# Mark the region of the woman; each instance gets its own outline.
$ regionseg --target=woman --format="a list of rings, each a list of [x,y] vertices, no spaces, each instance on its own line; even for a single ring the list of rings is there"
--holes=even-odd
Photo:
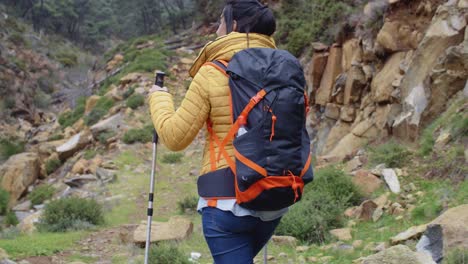
[[[151,91],[149,100],[153,122],[162,142],[171,150],[178,151],[187,147],[193,140],[205,123],[210,120],[213,129],[218,138],[224,138],[228,132],[232,123],[230,109],[230,94],[227,77],[217,69],[205,63],[217,60],[229,61],[235,53],[247,48],[276,48],[274,41],[271,37],[277,27],[272,11],[257,1],[228,1],[220,18],[220,24],[217,33],[218,37],[215,41],[208,43],[200,53],[190,70],[193,80],[185,97],[179,109],[174,111],[173,99],[165,87],[154,86]],[[253,263],[253,259],[268,241],[272,235],[282,216],[288,209],[264,212],[248,210],[239,206],[234,199],[219,200],[215,206],[208,206],[206,199],[200,198],[198,205],[198,210],[202,215],[203,232],[215,262],[219,264],[232,263]],[[213,169],[210,160],[209,148],[211,139],[207,134],[207,142],[204,149],[202,174],[218,169],[226,168],[228,164],[222,158]],[[234,159],[234,151],[231,142],[224,148],[230,156]],[[218,153],[218,146],[214,143],[215,153]]]

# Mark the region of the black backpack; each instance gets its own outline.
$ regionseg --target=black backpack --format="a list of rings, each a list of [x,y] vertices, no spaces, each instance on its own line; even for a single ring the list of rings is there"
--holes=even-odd
[[[296,58],[286,51],[267,48],[249,48],[235,54],[229,64],[223,61],[216,61],[205,63],[218,69],[229,78],[231,97],[233,124],[226,138],[220,140],[213,131],[210,121],[206,122],[212,141],[219,145],[220,153],[214,153],[214,145],[210,146],[212,168],[216,168],[216,161],[223,155],[230,167],[214,171],[198,177],[198,191],[200,196],[208,200],[208,206],[216,206],[218,199],[236,198],[238,204],[249,209],[263,211],[278,210],[289,206],[300,200],[303,192],[304,185],[313,180],[310,149],[310,141],[306,128],[306,118],[308,110],[308,101],[304,89],[306,85],[302,67]],[[232,140],[235,151],[235,161],[229,157],[223,146]],[[247,133],[236,137],[242,117],[246,122]]]

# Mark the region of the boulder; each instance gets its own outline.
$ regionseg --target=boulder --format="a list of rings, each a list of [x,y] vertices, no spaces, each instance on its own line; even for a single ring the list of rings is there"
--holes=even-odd
[[[342,56],[342,48],[335,46],[330,49],[330,52],[325,70],[321,80],[319,89],[317,90],[315,103],[324,106],[330,102],[332,92],[335,82],[336,77],[342,72],[341,62]]]
[[[343,44],[343,47],[342,68],[344,72],[348,71],[351,68],[352,64],[356,64],[361,62],[362,53],[359,44],[359,40],[355,38],[348,40]]]
[[[9,258],[9,257],[7,253],[4,249],[0,248],[0,260],[4,260]]]
[[[337,105],[332,103],[328,103],[326,106],[325,112],[325,116],[328,118],[332,119],[337,120],[340,118],[340,107]]]
[[[426,231],[419,241],[416,247],[417,252],[422,252],[430,255],[435,262],[440,263],[442,262],[444,254],[443,251],[443,233],[441,225],[429,225]]]
[[[330,230],[330,234],[336,238],[341,241],[347,241],[352,240],[351,229],[349,228],[344,228],[340,229],[336,229]]]
[[[382,184],[382,182],[380,179],[369,172],[365,170],[360,170],[356,172],[356,173],[352,180],[352,181],[359,189],[363,191],[366,196],[368,196],[375,192],[375,191],[379,189]]]
[[[71,170],[72,173],[75,174],[83,174],[91,172],[89,170],[90,163],[88,160],[84,159],[80,159],[74,164]]]
[[[123,114],[119,113],[117,114],[112,116],[106,119],[101,121],[94,125],[90,128],[92,133],[96,139],[100,132],[108,131],[119,132],[122,130],[124,123],[124,119]]]
[[[401,62],[405,59],[407,53],[403,52],[399,52],[392,55],[386,62],[384,66],[381,71],[377,73],[371,84],[371,89],[374,101],[380,103],[392,101],[392,95],[394,91],[394,88],[392,84],[399,76]]]
[[[327,136],[324,148],[323,149],[323,153],[326,153],[334,148],[339,141],[346,135],[351,131],[351,124],[344,122],[338,121],[331,129]]]
[[[393,21],[389,21],[385,22],[382,28],[378,34],[376,39],[376,43],[382,47],[386,51],[390,53],[409,50],[417,48],[420,41],[422,40],[423,34],[417,31],[413,31],[410,26],[406,21],[400,20]]]
[[[92,142],[92,136],[89,130],[85,130],[77,134],[68,140],[67,142],[60,146],[56,148],[56,152],[58,153],[59,157],[61,160],[65,160],[72,156],[78,151],[85,147],[87,145]]]
[[[323,74],[327,65],[328,57],[329,53],[327,52],[316,52],[312,58],[312,62],[310,70],[309,79],[310,77],[310,83],[313,91],[317,91],[319,89]]]
[[[442,227],[443,239],[444,252],[447,253],[449,249],[456,248],[461,248],[468,251],[468,240],[466,239],[468,236],[468,225],[465,223],[468,223],[468,203],[460,206],[452,208],[448,210],[440,216],[431,222],[430,225],[439,225]]]
[[[23,220],[18,226],[19,229],[22,233],[27,234],[31,234],[36,231],[37,228],[36,228],[35,224],[38,223],[42,214],[42,211],[39,211],[35,213],[30,215]]]
[[[5,190],[10,193],[10,200],[9,205],[11,206],[15,205],[17,201],[21,196],[22,194],[26,192],[29,186],[34,183],[39,176],[40,170],[39,158],[38,154],[34,153],[22,153],[10,157],[0,168],[0,179],[1,187]]]
[[[94,108],[101,97],[97,95],[91,95],[86,101],[85,109],[85,113],[89,113]]]
[[[367,83],[367,79],[362,67],[353,65],[350,68],[348,72],[344,92],[344,104],[346,105],[354,103],[359,101],[361,96],[362,90],[366,87]]]
[[[339,160],[343,160],[346,156],[350,155],[367,143],[368,141],[366,138],[357,136],[352,133],[349,133],[339,140],[339,141],[336,145],[328,154],[328,156],[332,156]]]
[[[447,99],[452,97],[458,92],[463,90],[467,82],[468,70],[468,41],[464,41],[462,45],[460,45],[448,48],[444,55],[440,59],[430,74],[431,81],[433,80],[430,86],[430,96],[428,99],[428,106],[422,114],[422,124],[425,125],[431,122],[434,117],[445,110],[447,103]]]
[[[189,220],[183,217],[179,216],[175,216],[170,218],[168,222],[152,222],[151,235],[151,242],[168,241],[181,241],[187,238],[193,231],[193,223]],[[134,233],[133,238],[134,243],[140,246],[144,246],[146,241],[146,221],[143,221],[137,228]]]
[[[400,193],[401,189],[400,188],[400,184],[397,176],[394,170],[392,169],[383,169],[382,171],[383,177],[390,189],[393,193]]]
[[[355,156],[354,158],[347,162],[345,167],[344,170],[347,173],[352,173],[356,170],[362,167],[363,164],[359,156]]]
[[[397,245],[382,251],[374,255],[364,258],[361,263],[364,264],[383,264],[381,263],[390,264],[436,264],[429,257],[423,254],[419,254],[412,251],[406,246],[402,245]]]
[[[356,116],[356,109],[352,106],[343,106],[341,109],[340,119],[345,122],[353,122]]]

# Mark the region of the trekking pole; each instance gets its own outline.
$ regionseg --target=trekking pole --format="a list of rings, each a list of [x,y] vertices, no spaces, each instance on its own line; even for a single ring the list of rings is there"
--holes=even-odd
[[[156,131],[157,130],[153,129],[152,162],[149,197],[148,198],[148,202],[147,217],[148,215],[147,224],[147,232],[145,248],[145,259],[144,264],[148,264],[148,260],[150,244],[151,234],[151,225],[153,213],[154,190],[156,165],[158,136]],[[157,71],[155,79],[155,85],[162,87],[164,85],[164,81],[165,73],[160,71]]]
[[[267,264],[267,250],[268,242],[267,242],[264,247],[263,254],[264,252],[263,256],[264,264]]]

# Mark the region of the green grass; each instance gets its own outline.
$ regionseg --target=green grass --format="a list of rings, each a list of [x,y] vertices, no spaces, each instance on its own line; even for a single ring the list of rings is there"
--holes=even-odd
[[[51,159],[47,161],[45,165],[46,167],[46,173],[49,175],[56,171],[62,164],[60,160],[58,159]]]
[[[91,111],[91,112],[84,117],[84,121],[87,126],[91,126],[97,123],[103,117],[107,114],[109,110],[113,107],[115,103],[113,99],[106,97],[101,97],[97,102],[95,106]]]
[[[77,100],[75,108],[72,111],[66,112],[60,115],[58,121],[60,125],[64,128],[72,125],[82,117],[85,111],[86,98],[85,97],[81,97]]]
[[[139,94],[134,94],[128,98],[126,102],[126,106],[129,107],[133,109],[137,109],[139,107],[144,105],[144,100],[145,102],[144,96]]]
[[[38,205],[51,198],[52,198],[56,190],[53,186],[44,184],[34,189],[28,196],[28,197],[31,201],[32,205]]]
[[[449,130],[453,138],[466,137],[468,134],[468,115],[461,113],[457,112],[464,103],[464,98],[461,98],[450,104],[449,108],[440,116],[432,122],[429,126],[425,128],[421,136],[419,154],[422,156],[426,156],[432,153],[436,139],[437,135],[436,131],[441,131],[439,130],[445,129]]]
[[[408,161],[411,154],[405,147],[394,141],[390,140],[389,142],[379,145],[375,147],[371,147],[369,156],[370,158],[370,164],[374,166],[380,164],[384,163],[387,167],[392,168],[400,168],[404,166]]]
[[[106,94],[111,84],[117,84],[122,77],[129,73],[136,72],[147,72],[151,73],[156,70],[167,69],[167,59],[173,52],[165,50],[162,44],[163,39],[155,35],[148,36],[145,36],[131,40],[119,45],[115,48],[105,54],[105,58],[111,59],[115,54],[120,53],[124,55],[124,62],[129,64],[118,74],[106,80],[101,86],[99,90],[99,94]],[[155,46],[154,48],[138,50],[135,46],[150,40],[155,41]]]
[[[167,153],[162,156],[162,160],[160,160],[164,163],[172,164],[179,163],[181,162],[183,157],[184,157],[184,154],[179,152],[174,152],[172,153]]]
[[[74,243],[85,236],[87,232],[71,232],[69,233],[35,233],[29,236],[25,235],[22,235],[12,240],[2,239],[0,241],[0,248],[3,248],[12,258],[16,258],[34,256],[48,256],[67,249],[73,247]]]
[[[22,141],[16,138],[0,138],[0,161],[5,160],[6,160],[10,157],[16,154],[23,152],[25,148],[25,143]]]

